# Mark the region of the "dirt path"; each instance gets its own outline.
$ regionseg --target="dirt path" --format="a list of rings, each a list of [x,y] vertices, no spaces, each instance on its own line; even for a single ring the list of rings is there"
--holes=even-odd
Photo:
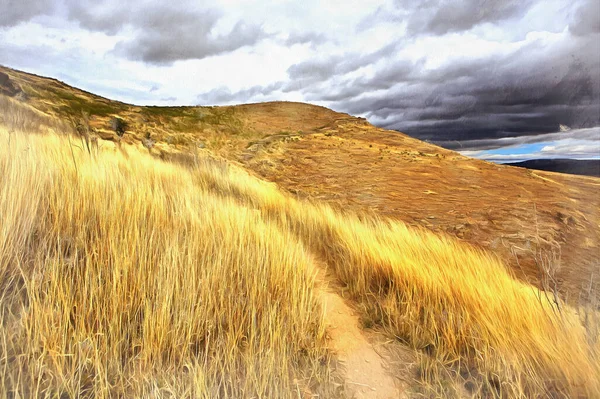
[[[405,397],[397,387],[385,364],[385,360],[378,354],[361,329],[358,316],[331,287],[335,283],[329,281],[324,272],[320,272],[320,279],[322,283],[322,288],[320,292],[320,297],[325,313],[325,319],[328,325],[332,349],[337,353],[338,358],[345,368],[345,376],[346,390],[350,398],[361,399],[396,399]]]

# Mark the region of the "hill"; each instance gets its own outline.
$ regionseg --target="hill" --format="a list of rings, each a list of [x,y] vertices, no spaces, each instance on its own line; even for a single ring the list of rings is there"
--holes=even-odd
[[[589,176],[600,177],[600,160],[587,160],[565,159],[536,159],[521,162],[509,163],[506,165],[521,167],[531,169],[570,174]]]
[[[82,111],[89,119],[89,125],[103,140],[120,140],[110,126],[110,119],[116,115],[127,121],[129,128],[122,140],[126,143],[142,143],[145,137],[151,137],[154,144],[151,152],[157,157],[187,162],[199,147],[241,164],[297,195],[323,200],[341,207],[376,213],[435,231],[450,234],[470,243],[493,251],[512,267],[518,277],[539,287],[546,285],[540,277],[540,267],[552,270],[550,278],[564,300],[597,302],[600,295],[597,268],[600,248],[599,179],[526,170],[480,161],[409,137],[403,134],[378,128],[361,119],[308,104],[280,102],[221,107],[141,107],[111,101],[68,86],[58,81],[3,68],[13,84],[26,93],[26,103],[44,114],[65,119],[81,119]]]
[[[114,103],[50,80],[6,69],[11,83],[25,94],[18,99],[1,97],[0,159],[0,274],[3,356],[0,362],[2,396],[269,397],[393,397],[397,395],[474,397],[591,397],[599,395],[597,287],[593,285],[598,234],[597,179],[530,171],[473,160],[394,132],[378,129],[364,120],[306,104],[276,103],[223,107],[153,108]],[[111,130],[110,120],[117,115],[130,125],[122,139]],[[91,114],[98,103],[115,108],[104,115]],[[61,94],[49,99],[48,87]],[[143,148],[149,136],[157,144]]]

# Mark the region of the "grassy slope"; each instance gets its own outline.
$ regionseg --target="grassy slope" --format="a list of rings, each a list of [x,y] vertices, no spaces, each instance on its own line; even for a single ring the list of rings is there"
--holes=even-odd
[[[119,395],[145,397],[149,395],[186,397],[245,396],[282,397],[289,394],[295,378],[307,387],[327,377],[323,322],[314,294],[314,274],[309,253],[288,233],[233,198],[224,197],[197,174],[159,161],[135,151],[117,152],[106,150],[92,158],[78,149],[71,155],[67,138],[16,136],[0,155],[0,220],[0,259],[2,328],[1,395],[17,392],[26,397],[67,393],[69,397]],[[1,132],[3,144],[8,141],[7,132]]]
[[[364,316],[383,328],[391,338],[398,339],[469,379],[474,395],[594,397],[600,395],[599,340],[591,329],[586,330],[573,309],[564,307],[560,316],[537,290],[513,279],[497,258],[458,241],[391,221],[336,211],[324,204],[298,201],[236,167],[200,156],[191,168],[162,162],[131,147],[104,147],[94,156],[72,145],[68,137],[1,133],[0,160],[0,293],[3,324],[0,365],[3,396],[16,390],[25,396],[48,394],[95,397],[113,395],[169,397],[228,396],[296,397],[301,390],[331,395],[332,389],[322,312],[315,295],[313,256],[324,257],[337,279],[346,285]],[[434,376],[423,373],[423,383],[437,383]]]
[[[65,120],[80,120],[84,114],[89,116],[91,128],[102,138],[113,141],[117,139],[110,126],[110,119],[114,116],[119,116],[127,122],[128,126],[124,141],[129,143],[138,142],[148,134],[156,141],[155,153],[165,158],[187,150],[191,147],[203,146],[230,158],[238,157],[249,143],[268,135],[297,133],[301,131],[307,132],[327,124],[338,118],[348,116],[327,109],[306,104],[292,103],[251,104],[219,107],[207,106],[158,107],[148,106],[137,106],[110,100],[69,86],[57,80],[38,76],[0,66],[0,71],[8,75],[12,83],[21,88],[26,95],[25,102],[45,114]]]
[[[556,289],[561,299],[573,304],[588,303],[600,306],[600,282],[598,278],[598,252],[600,245],[599,179],[544,173],[497,165],[469,158],[396,132],[379,129],[360,119],[309,104],[283,103],[248,104],[231,107],[139,107],[108,100],[66,85],[58,81],[0,67],[28,95],[24,102],[36,109],[35,121],[48,115],[81,120],[83,111],[88,113],[93,135],[112,141],[118,139],[110,129],[109,119],[116,114],[123,118],[131,125],[122,142],[138,144],[148,133],[156,143],[151,154],[163,159],[190,162],[200,147],[242,164],[289,191],[361,211],[367,210],[412,224],[453,235],[498,254],[520,279],[545,289]],[[28,123],[27,131],[34,127],[28,118],[7,121],[10,127]],[[540,278],[540,268],[548,268]],[[64,125],[60,131],[71,129]]]

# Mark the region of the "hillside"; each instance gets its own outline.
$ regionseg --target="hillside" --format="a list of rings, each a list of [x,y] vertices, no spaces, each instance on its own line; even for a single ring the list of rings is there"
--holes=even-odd
[[[0,192],[0,294],[1,324],[0,397],[351,397],[366,398],[417,397],[587,397],[600,396],[598,288],[592,277],[597,268],[599,179],[535,172],[478,161],[371,125],[364,120],[306,104],[290,103],[251,104],[232,107],[155,108],[113,103],[52,80],[4,69],[14,89],[11,96],[0,95]],[[130,124],[122,140],[109,128],[114,115]],[[104,114],[92,113],[100,103],[114,109]],[[142,145],[149,136],[156,145]]]
[[[296,195],[323,200],[340,207],[376,213],[435,231],[449,234],[473,244],[493,251],[512,267],[516,276],[539,287],[555,286],[564,300],[576,302],[600,303],[600,289],[598,255],[600,251],[600,179],[527,170],[480,161],[409,137],[403,134],[378,128],[361,119],[308,104],[280,102],[221,107],[138,107],[108,100],[76,89],[54,80],[1,68],[25,94],[26,103],[48,115],[80,120],[82,111],[89,115],[90,125],[101,138],[112,141],[119,139],[110,128],[110,118],[116,114],[128,122],[129,128],[122,140],[127,143],[141,143],[148,134],[156,144],[151,151],[157,157],[188,162],[200,148],[239,163]],[[547,269],[544,279],[539,278],[541,264]]]

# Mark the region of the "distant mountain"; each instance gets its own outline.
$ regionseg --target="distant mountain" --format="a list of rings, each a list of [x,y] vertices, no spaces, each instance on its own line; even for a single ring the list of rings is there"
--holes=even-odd
[[[536,159],[514,163],[507,163],[506,165],[521,167],[531,169],[555,172],[589,176],[600,177],[600,159],[590,160],[560,159]]]

